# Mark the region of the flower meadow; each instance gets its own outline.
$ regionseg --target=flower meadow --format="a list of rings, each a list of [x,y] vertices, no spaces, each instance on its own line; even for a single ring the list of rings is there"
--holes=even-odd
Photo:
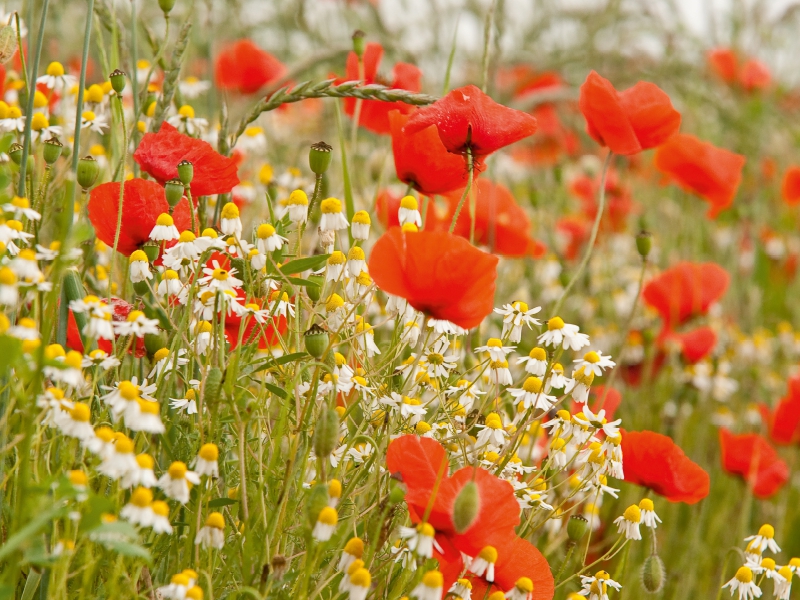
[[[24,0],[0,12],[0,599],[580,600],[720,598],[800,599],[800,343],[798,98],[790,49],[800,16],[748,2],[718,13],[714,35],[698,35],[663,2],[641,3],[468,2],[388,3],[381,1]]]

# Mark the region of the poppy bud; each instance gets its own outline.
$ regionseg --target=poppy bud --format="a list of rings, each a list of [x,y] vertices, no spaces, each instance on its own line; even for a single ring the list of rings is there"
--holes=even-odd
[[[146,334],[144,337],[144,343],[146,351],[151,358],[160,350],[167,350],[167,340],[165,334]]]
[[[648,593],[655,594],[659,593],[663,588],[665,581],[665,567],[663,561],[659,556],[654,554],[647,558],[643,563],[641,572],[642,584],[644,588]]]
[[[8,153],[10,157],[14,162],[15,164],[20,165],[22,156],[23,146],[18,143],[13,143],[9,148]]]
[[[56,136],[44,141],[43,148],[43,157],[47,165],[51,165],[56,162],[61,155],[63,147],[63,145]]]
[[[193,163],[187,160],[181,160],[177,166],[178,177],[182,183],[186,186],[190,185],[193,178],[194,171],[193,170]]]
[[[312,171],[317,175],[321,175],[326,172],[331,162],[332,156],[332,147],[325,142],[321,141],[311,145],[309,156],[309,164]]]
[[[174,7],[176,0],[158,0],[159,6],[166,16],[168,15]]]
[[[316,456],[325,459],[332,453],[336,446],[339,436],[339,416],[335,409],[329,408],[324,410],[320,416],[315,428],[314,437],[314,449]]]
[[[461,534],[465,532],[475,521],[480,510],[480,506],[481,502],[478,487],[475,481],[468,481],[457,495],[454,504],[453,520],[456,532]]]
[[[122,70],[116,69],[109,75],[109,79],[113,89],[117,94],[121,94],[126,86],[126,81],[125,79],[126,75]]]
[[[100,167],[97,161],[90,155],[88,155],[78,161],[77,174],[77,181],[81,188],[85,190],[93,186],[96,181],[99,174]]]
[[[587,519],[579,515],[574,515],[569,518],[567,528],[567,532],[569,540],[574,543],[579,542],[587,533],[589,528],[589,524]]]
[[[308,280],[314,283],[314,285],[310,285],[306,287],[306,292],[308,296],[312,301],[316,302],[320,300],[323,285],[325,280],[322,275],[312,275],[308,277]]]
[[[356,30],[352,35],[353,46],[353,50],[360,60],[363,56],[365,48],[365,41],[366,33],[360,30]]]
[[[322,357],[329,345],[330,340],[327,332],[318,325],[316,323],[304,333],[304,340],[306,349],[311,356],[318,359]]]
[[[212,367],[206,376],[204,389],[203,400],[206,405],[212,407],[216,405],[219,400],[222,382],[222,370],[218,367]]]
[[[166,198],[171,208],[174,208],[179,203],[183,196],[185,189],[184,185],[180,179],[175,178],[166,182],[165,187],[165,192]]]
[[[392,488],[389,494],[389,501],[393,504],[397,504],[403,501],[406,495],[405,491],[401,485],[395,484]]]
[[[329,497],[328,492],[328,486],[323,483],[318,483],[311,488],[306,504],[307,516],[309,523],[312,527],[316,524],[321,511],[328,506]]]
[[[158,258],[159,252],[159,247],[157,242],[149,241],[144,243],[141,248],[147,256],[148,260],[151,264]]]
[[[649,254],[651,250],[652,242],[652,233],[642,230],[637,234],[636,239],[636,243],[637,249],[639,253],[642,258],[646,259]]]
[[[12,58],[17,49],[17,40],[15,27],[11,25],[5,25],[0,30],[0,64],[4,64]]]

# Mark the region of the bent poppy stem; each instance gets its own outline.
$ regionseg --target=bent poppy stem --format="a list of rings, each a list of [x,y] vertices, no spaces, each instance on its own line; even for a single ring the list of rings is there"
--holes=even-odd
[[[559,569],[554,578],[557,584],[560,579],[565,569],[569,563],[572,557],[572,555],[577,544],[574,542],[570,542],[567,549],[566,555]]]
[[[125,182],[124,167],[127,157],[128,138],[125,123],[125,119],[121,96],[117,95],[120,109],[121,125],[123,140],[123,154],[120,165],[120,189],[117,220],[113,249],[111,260],[109,267],[109,304],[113,293],[113,275],[117,257],[119,239],[121,230],[124,199],[124,190]],[[112,340],[112,344],[115,344],[115,340]]]
[[[612,157],[614,156],[613,152],[609,152],[604,163],[600,185],[597,212],[588,243],[584,256],[577,270],[565,288],[563,293],[551,314],[558,315],[563,303],[569,294],[576,282],[582,277],[592,255],[605,206],[606,189],[606,180]]]
[[[456,208],[449,229],[449,233],[453,234],[457,220],[472,186],[473,173],[474,169],[474,163],[471,149],[468,146],[466,153],[467,168],[469,173],[467,184]]]

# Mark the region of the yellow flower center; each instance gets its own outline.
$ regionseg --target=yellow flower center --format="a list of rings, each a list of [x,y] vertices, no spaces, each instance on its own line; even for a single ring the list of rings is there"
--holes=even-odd
[[[417,199],[409,195],[402,198],[400,203],[400,207],[405,209],[412,210],[418,210],[418,204]]]
[[[202,459],[211,462],[218,460],[219,451],[217,445],[212,443],[208,443],[201,446],[198,456]]]
[[[65,71],[63,65],[59,62],[54,61],[49,64],[46,71],[46,74],[53,77],[60,77],[64,75]]]
[[[548,330],[558,330],[563,328],[565,324],[563,320],[557,316],[548,320]]]
[[[224,529],[225,523],[224,518],[222,514],[218,512],[211,512],[205,522],[206,526],[218,529]]]
[[[342,212],[342,207],[341,202],[339,199],[331,197],[326,199],[322,201],[320,205],[320,209],[323,214],[334,214]]]
[[[338,513],[334,508],[330,507],[324,507],[320,512],[318,516],[318,522],[325,525],[334,526],[338,523]]]
[[[163,213],[158,216],[156,224],[159,226],[165,226],[169,227],[174,226],[174,221],[172,216],[166,213]]]
[[[641,513],[640,508],[636,505],[630,505],[623,514],[623,517],[628,521],[632,523],[639,523],[641,519]]]
[[[148,489],[143,487],[139,487],[131,494],[130,503],[140,508],[144,508],[150,506],[153,500],[153,493]]]
[[[526,392],[531,393],[539,393],[542,388],[542,381],[537,377],[528,377],[523,384],[523,388]]]
[[[223,207],[221,213],[221,218],[223,219],[230,220],[239,218],[239,210],[237,206],[232,202],[227,202]]]
[[[274,235],[276,230],[271,224],[265,223],[258,226],[257,235],[259,239],[267,239]]]
[[[188,105],[182,105],[178,111],[180,116],[189,119],[194,119],[195,115],[195,112],[192,106]]]
[[[352,222],[358,224],[367,225],[371,225],[371,220],[369,214],[365,211],[361,210],[361,211],[356,212],[353,216]]]
[[[735,577],[738,581],[744,584],[748,584],[752,582],[753,578],[753,573],[751,569],[745,566],[741,566],[736,572]]]
[[[422,579],[422,584],[429,588],[443,588],[443,576],[441,572],[434,570],[435,571],[430,571],[425,574]]]
[[[479,552],[478,557],[484,560],[489,563],[496,563],[498,558],[498,553],[495,547],[491,546],[486,546]]]
[[[168,473],[171,479],[183,479],[188,471],[187,465],[183,462],[179,461],[174,461],[168,469]]]

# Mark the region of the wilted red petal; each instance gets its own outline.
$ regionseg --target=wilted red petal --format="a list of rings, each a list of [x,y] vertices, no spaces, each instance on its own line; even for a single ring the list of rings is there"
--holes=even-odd
[[[177,166],[183,159],[193,163],[194,175],[191,185],[191,191],[194,198],[230,192],[239,183],[236,161],[232,158],[225,157],[218,153],[206,142],[181,133],[169,123],[163,122],[158,133],[145,133],[133,157],[142,169],[161,183],[177,177]]]
[[[707,472],[687,457],[682,450],[667,436],[649,431],[623,431],[622,436],[623,470],[626,481],[652,489],[656,493],[673,502],[681,502],[693,504],[705,498],[709,494],[710,480]]]
[[[422,74],[417,66],[406,63],[397,63],[393,70],[393,80],[390,84],[383,81],[377,81],[378,69],[383,53],[382,45],[373,42],[366,45],[363,57],[364,71],[363,76],[359,75],[358,56],[352,51],[348,56],[346,66],[346,81],[363,80],[366,84],[381,83],[393,89],[403,89],[413,92],[419,92],[421,88],[421,78]],[[359,118],[359,125],[378,134],[390,134],[390,127],[389,112],[398,111],[402,114],[407,114],[415,108],[411,105],[401,102],[384,102],[376,100],[362,100]],[[344,98],[344,105],[345,112],[350,118],[354,116],[357,102],[356,98]]]
[[[620,93],[608,81],[592,70],[580,90],[580,108],[587,122],[588,132],[593,139],[617,154],[629,155],[657,146],[663,143],[678,130],[681,120],[680,114],[673,108],[669,96],[654,84],[647,82],[639,82],[633,87]]]
[[[215,78],[218,87],[246,94],[254,93],[269,83],[280,79],[286,72],[286,67],[274,56],[255,45],[252,41],[246,39],[234,42],[225,48],[217,57],[215,67]]]
[[[412,186],[419,192],[426,195],[438,194],[466,186],[469,175],[464,158],[447,151],[439,137],[436,127],[432,125],[416,133],[402,131],[409,117],[394,110],[387,115],[392,138],[392,146],[397,177],[401,181]],[[475,161],[474,172],[476,176],[483,168],[483,163],[479,159]]]
[[[687,134],[676,134],[655,151],[655,166],[660,172],[673,178],[677,184],[687,191],[693,192],[710,203],[709,217],[714,218],[718,213],[731,205],[735,196],[742,177],[742,169],[746,161],[745,157],[714,145]]]
[[[643,291],[643,298],[647,304],[657,310],[661,316],[665,328],[671,328],[685,322],[693,316],[705,314],[713,303],[719,300],[727,290],[730,280],[728,273],[720,266],[714,263],[701,263],[681,262],[666,270],[646,284]]]
[[[157,182],[136,178],[125,182],[122,217],[117,249],[121,253],[128,256],[146,242],[160,214],[169,212],[170,207],[166,199],[164,190]],[[120,182],[109,182],[97,186],[91,192],[88,204],[88,215],[98,238],[112,249],[114,245],[119,211]],[[181,231],[191,229],[191,214],[188,202],[184,197],[175,208],[172,216],[176,227]]]
[[[760,498],[768,498],[778,492],[789,479],[789,470],[787,465],[779,456],[766,439],[756,434],[735,435],[726,429],[722,428],[719,433],[723,468],[728,473],[741,476],[752,487],[754,495]]]
[[[407,133],[416,133],[432,125],[436,125],[441,140],[449,152],[463,154],[469,148],[475,156],[484,156],[533,134],[537,127],[536,119],[532,115],[498,104],[473,84],[452,91],[431,105],[420,108],[412,114],[405,128]]]
[[[377,241],[370,254],[369,270],[377,286],[386,292],[407,299],[411,306],[435,318],[448,320],[465,329],[476,327],[493,309],[496,275],[497,257],[479,250],[460,237],[445,232],[423,231],[406,233],[399,228],[392,228]]]
[[[782,199],[789,205],[795,205],[800,203],[800,166],[790,166],[785,173],[782,184]]]

